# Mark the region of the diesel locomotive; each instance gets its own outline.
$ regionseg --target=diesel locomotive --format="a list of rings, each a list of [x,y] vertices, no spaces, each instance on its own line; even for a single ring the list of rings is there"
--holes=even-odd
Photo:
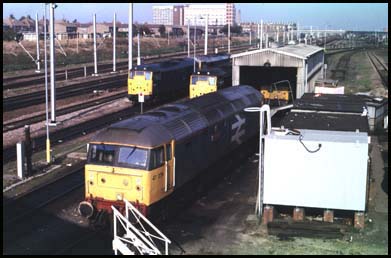
[[[138,95],[143,93],[145,101],[147,101],[158,98],[161,99],[166,99],[174,96],[181,97],[188,95],[188,81],[190,76],[193,72],[194,59],[190,58],[182,58],[180,59],[175,59],[158,63],[139,65],[130,70],[128,76],[128,97],[130,101],[134,102],[138,100]]]
[[[195,58],[198,63],[198,71],[190,76],[189,98],[193,98],[201,96],[209,93],[214,92],[220,89],[228,87],[232,85],[232,70],[229,55],[224,54],[222,55],[216,55],[202,56]]]
[[[261,86],[261,92],[264,97],[266,103],[272,106],[278,106],[285,105],[292,101],[293,101],[293,94],[291,86],[289,81],[288,80],[285,80],[281,81],[275,82],[270,85],[266,86]]]
[[[263,105],[263,97],[259,91],[250,86],[240,85],[220,90],[197,98],[184,100],[164,105],[145,113],[114,124],[105,129],[96,135],[89,144],[87,160],[85,167],[85,200],[79,204],[79,212],[86,217],[95,217],[102,213],[111,214],[111,205],[123,211],[124,204],[123,199],[130,201],[145,215],[150,218],[159,216],[163,212],[170,207],[167,203],[177,193],[193,184],[195,178],[206,177],[219,171],[213,171],[205,172],[207,168],[226,158],[231,153],[241,147],[253,137],[257,135],[259,124],[259,114],[243,111],[248,107],[259,106]]]

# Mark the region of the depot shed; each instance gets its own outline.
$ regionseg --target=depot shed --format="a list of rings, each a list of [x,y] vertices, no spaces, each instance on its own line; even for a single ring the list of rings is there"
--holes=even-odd
[[[315,81],[323,78],[324,54],[324,49],[316,46],[301,44],[296,45],[290,45],[279,48],[272,48],[262,49],[240,53],[232,55],[232,85],[247,84],[259,89],[262,86],[268,86],[277,81],[288,80],[292,88],[292,93],[295,98],[300,98],[306,92],[314,92]]]

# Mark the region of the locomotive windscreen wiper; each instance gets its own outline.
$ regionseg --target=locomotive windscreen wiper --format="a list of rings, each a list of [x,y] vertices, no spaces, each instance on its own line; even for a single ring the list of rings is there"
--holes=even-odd
[[[127,159],[135,152],[136,148],[137,147],[133,147],[132,151],[129,153],[126,159]]]

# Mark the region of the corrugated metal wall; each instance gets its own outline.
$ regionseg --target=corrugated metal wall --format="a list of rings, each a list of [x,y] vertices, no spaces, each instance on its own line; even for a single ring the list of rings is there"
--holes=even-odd
[[[269,62],[272,67],[297,67],[297,85],[296,98],[300,98],[305,92],[312,91],[314,90],[313,83],[308,85],[306,89],[305,76],[305,64],[301,58],[288,55],[288,54],[277,53],[271,50],[266,51],[233,58],[232,65],[232,85],[240,85],[240,66],[264,66],[265,62]],[[323,58],[324,52],[320,51],[313,55],[307,60],[307,80],[309,80],[308,74],[312,76],[311,80],[315,80],[315,79],[320,77],[322,73],[322,69],[319,70],[319,66],[323,66]],[[312,75],[314,72],[317,74]]]

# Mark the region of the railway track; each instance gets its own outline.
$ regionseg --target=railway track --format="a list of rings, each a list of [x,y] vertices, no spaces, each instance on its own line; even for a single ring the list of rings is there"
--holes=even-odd
[[[113,113],[103,116],[91,121],[91,120],[69,127],[61,129],[51,133],[50,139],[51,137],[52,146],[58,145],[58,140],[64,141],[75,137],[80,136],[84,133],[85,134],[89,133],[115,122],[123,118],[130,117],[136,113],[135,107],[132,113],[127,107],[126,109]],[[9,146],[3,146],[3,163],[5,163],[16,159],[16,147],[13,145]],[[44,134],[37,137],[33,138],[34,146],[35,144],[34,152],[39,151],[45,148],[46,135]]]
[[[96,235],[97,231],[93,231],[80,227],[76,224],[70,223],[58,217],[59,214],[63,208],[63,203],[74,198],[83,192],[84,184],[84,168],[85,162],[79,162],[73,166],[71,171],[64,175],[42,185],[15,199],[2,201],[5,208],[7,209],[3,209],[3,235],[6,236],[3,240],[3,254],[52,254],[58,252],[58,250],[67,250],[74,245],[76,239],[79,243],[82,240],[88,241],[92,236]],[[101,238],[96,236],[98,240]]]
[[[56,89],[56,100],[79,95],[82,93],[92,92],[94,90],[110,89],[115,88],[121,87],[126,87],[126,81],[127,75],[123,74],[116,77],[112,77],[101,79],[98,81],[92,81],[75,84],[62,87]],[[10,111],[37,104],[45,103],[45,91],[43,90],[41,91],[37,91],[30,93],[15,96],[11,97],[3,98],[3,111]]]
[[[101,98],[97,99],[93,99],[83,103],[65,107],[56,110],[57,115],[62,115],[77,111],[88,108],[94,106],[100,105],[126,96],[126,90],[122,90],[116,94]],[[3,133],[22,127],[27,124],[30,125],[45,120],[46,116],[45,112],[42,112],[37,115],[23,119],[14,120],[3,123]]]
[[[16,77],[3,78],[3,90],[19,88],[34,85],[41,84],[45,83],[44,71],[40,73],[23,75]],[[84,67],[79,67],[77,68],[67,69],[67,75],[68,79],[80,77],[84,76]],[[112,64],[100,64],[98,68],[100,72],[108,72],[112,70]],[[66,79],[65,70],[63,69],[56,72],[56,81],[61,81]],[[86,74],[90,74],[94,72],[94,67],[89,65],[86,69]],[[121,62],[117,65],[124,68],[125,62]],[[50,82],[50,74],[48,74],[48,82]]]
[[[41,71],[41,73],[35,73],[18,76],[9,77],[3,78],[3,90],[13,89],[18,88],[39,84],[43,84],[45,81],[44,75]],[[176,53],[163,54],[151,56],[144,59],[143,60],[146,64],[154,62],[158,60],[161,61],[167,60],[172,58],[176,58],[183,57],[187,56],[187,52],[174,52]],[[67,75],[68,79],[73,78],[84,77],[84,67],[78,67],[74,68],[67,69]],[[112,62],[107,64],[102,64],[98,65],[98,73],[107,73],[112,71]],[[65,70],[66,69],[56,70],[56,81],[66,80]],[[117,62],[117,71],[123,69],[127,70],[128,65],[127,61]],[[238,52],[243,50],[248,49],[248,46],[240,46],[238,47],[233,47],[231,52]],[[91,66],[86,66],[86,73],[89,74],[93,73],[95,67]],[[202,53],[203,48],[197,49],[198,53]],[[209,47],[209,52],[213,52],[213,49]],[[50,73],[48,76],[48,81],[50,81]],[[136,59],[134,57],[134,62]]]
[[[388,88],[388,66],[387,66],[372,52],[366,51],[366,53],[375,70],[378,74],[381,79],[383,85],[387,90]]]
[[[344,81],[345,79],[346,73],[348,69],[350,60],[353,55],[358,51],[360,50],[354,49],[356,50],[346,52],[339,60],[336,66],[336,69],[331,70],[331,78],[335,80]]]
[[[59,140],[63,142],[82,135],[93,132],[120,120],[128,118],[134,115],[139,114],[139,106],[137,105],[132,107],[123,109],[116,112],[105,115],[92,120],[85,121],[79,124],[74,125],[69,127],[63,128],[51,133],[50,139],[51,137],[52,146],[57,145]],[[16,159],[16,148],[14,144],[9,146],[3,146],[3,164]],[[46,134],[42,134],[32,139],[35,147],[33,151],[36,152],[44,149],[46,145]],[[148,107],[146,107],[145,112],[149,109],[153,108],[166,103],[175,99],[170,99],[161,102],[152,104]]]
[[[120,87],[127,84],[126,83],[127,74],[121,74],[114,77],[105,78],[98,81],[92,81],[76,84],[66,86],[56,89],[56,98],[61,99],[74,96],[94,90],[115,88],[116,87]],[[9,97],[3,99],[3,111],[7,112],[32,105],[44,103],[45,101],[45,91],[43,90],[41,91],[37,91],[30,93]],[[233,53],[241,51],[248,48],[248,46],[242,47],[242,46],[236,48],[232,50]],[[171,54],[169,55],[159,59],[161,61],[172,58],[175,55]],[[148,63],[153,62],[153,59],[149,59]],[[178,54],[175,54],[176,57],[179,57]],[[181,54],[179,55],[186,56]]]
[[[10,227],[27,218],[29,218],[36,212],[51,204],[61,198],[74,191],[83,187],[84,185],[84,163],[80,163],[73,168],[71,172],[54,180],[48,182],[26,193],[22,196],[20,196],[15,199],[10,199],[3,201],[3,205],[7,208],[3,210],[3,225],[4,229],[3,233],[11,229]]]
[[[83,133],[85,134],[104,127],[121,119],[130,117],[133,115],[138,113],[138,108],[130,110],[126,109],[102,117],[96,120],[83,122],[83,123],[66,128],[61,129],[51,134],[52,144],[56,146],[58,139],[63,141],[78,136]],[[78,95],[82,92],[88,92],[93,89],[97,89],[119,87],[125,83],[127,75],[123,75],[125,81],[118,84],[110,83],[110,78],[108,78],[109,82],[102,83],[96,86],[96,82],[90,82],[91,86],[78,86],[79,90],[74,88],[67,90],[69,91],[64,90],[72,86],[63,87],[59,88],[56,94],[58,99]],[[21,99],[14,98],[18,100],[13,102],[10,98],[3,99],[3,110],[6,111],[16,107],[18,108],[25,107],[35,104],[44,102],[44,92],[42,91],[39,93],[34,93],[22,95],[20,96],[26,96]],[[3,164],[16,159],[16,147],[12,145],[10,146],[3,146]],[[44,134],[33,139],[35,148],[34,151],[42,150],[46,145],[46,137]],[[241,47],[231,52],[241,51],[242,47]],[[156,107],[156,104],[150,107],[151,108]],[[20,122],[17,126],[21,126]],[[160,104],[167,103],[165,102]]]

